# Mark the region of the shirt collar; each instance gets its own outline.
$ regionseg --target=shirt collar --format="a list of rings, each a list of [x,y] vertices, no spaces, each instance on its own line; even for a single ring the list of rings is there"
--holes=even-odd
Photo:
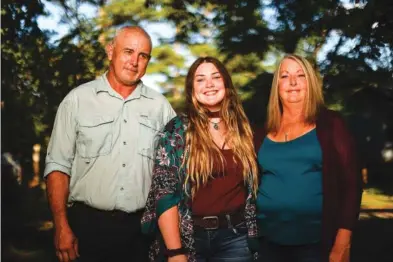
[[[141,79],[136,88],[129,97],[130,98],[140,98],[140,96],[146,97],[147,98],[152,99],[154,98],[148,88],[143,83]],[[107,78],[107,71],[101,76],[102,80],[102,84],[100,84],[95,87],[97,95],[100,92],[107,92],[112,95],[119,95],[110,85],[110,84]]]

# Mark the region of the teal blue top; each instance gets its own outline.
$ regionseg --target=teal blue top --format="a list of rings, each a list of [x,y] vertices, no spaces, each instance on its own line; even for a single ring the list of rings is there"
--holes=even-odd
[[[321,237],[322,193],[322,153],[320,145],[317,138],[316,129],[313,130],[302,136],[288,142],[275,142],[266,137],[258,153],[258,163],[262,167],[263,171],[257,197],[257,217],[260,228],[260,234],[272,242],[284,245],[297,245],[315,243],[320,241]]]

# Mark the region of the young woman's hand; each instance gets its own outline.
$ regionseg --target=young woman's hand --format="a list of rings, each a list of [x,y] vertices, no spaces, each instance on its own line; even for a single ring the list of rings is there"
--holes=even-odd
[[[339,245],[335,244],[333,247],[329,257],[329,262],[349,262],[350,260],[350,245]]]
[[[183,254],[181,255],[179,255],[171,257],[168,258],[168,262],[187,262],[187,256]]]
[[[336,237],[335,242],[329,256],[329,262],[349,262],[350,260],[350,253],[351,241],[352,231],[346,229],[340,228],[337,233]]]

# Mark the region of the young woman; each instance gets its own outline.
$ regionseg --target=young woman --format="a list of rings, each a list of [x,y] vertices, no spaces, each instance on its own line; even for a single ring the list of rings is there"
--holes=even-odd
[[[361,196],[360,173],[357,167],[353,140],[343,120],[338,113],[328,110],[324,106],[322,85],[317,73],[307,60],[295,55],[287,55],[280,63],[274,76],[268,108],[268,120],[266,129],[254,136],[261,138],[258,148],[258,161],[263,171],[257,199],[257,215],[262,237],[260,253],[260,261],[273,262],[295,261],[300,262],[318,262],[322,261],[339,262],[348,262],[352,231],[358,217]]]
[[[150,255],[151,261],[211,261],[222,262],[229,261],[244,262],[253,260],[253,252],[257,235],[255,198],[257,187],[257,166],[251,129],[230,76],[223,64],[214,57],[200,57],[190,67],[186,80],[186,99],[187,109],[185,115],[176,117],[168,123],[158,145],[152,184],[142,222],[143,232],[156,234],[156,240],[153,244]]]

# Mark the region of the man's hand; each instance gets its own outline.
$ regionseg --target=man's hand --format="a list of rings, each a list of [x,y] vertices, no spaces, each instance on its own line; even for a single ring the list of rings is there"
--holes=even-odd
[[[188,260],[187,261],[187,256],[182,254],[183,255],[179,255],[171,257],[168,258],[168,262],[187,262]]]
[[[333,247],[329,257],[329,262],[349,262],[350,260],[350,245],[348,244],[345,245],[335,244]]]
[[[60,262],[65,262],[74,261],[78,256],[79,258],[78,244],[78,240],[75,236],[68,224],[67,225],[59,226],[59,227],[55,229],[54,244],[55,244],[56,254],[59,259]]]

